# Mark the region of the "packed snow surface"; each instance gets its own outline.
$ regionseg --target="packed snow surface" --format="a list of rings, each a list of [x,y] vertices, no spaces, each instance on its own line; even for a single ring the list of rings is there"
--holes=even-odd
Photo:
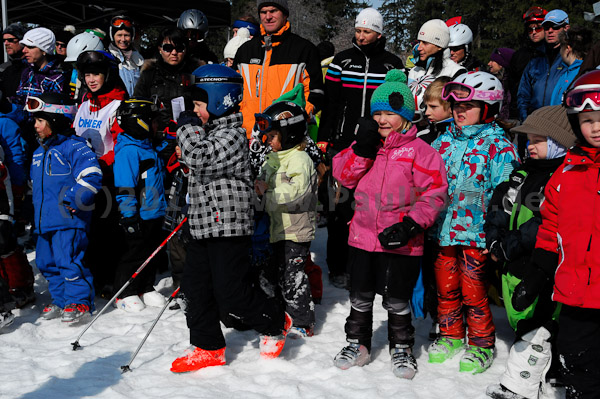
[[[166,310],[131,366],[131,372],[122,373],[120,367],[127,363],[159,312],[159,308],[147,308],[137,314],[126,313],[111,306],[80,339],[81,349],[73,351],[71,344],[86,325],[66,326],[59,319],[43,320],[40,315],[44,304],[50,301],[45,279],[37,272],[35,289],[38,296],[36,304],[14,312],[17,316],[13,324],[0,332],[0,398],[48,399],[101,398],[167,398],[171,399],[210,398],[388,398],[419,399],[442,398],[446,399],[487,398],[485,391],[489,384],[497,383],[505,364],[513,336],[502,307],[492,306],[497,330],[496,360],[489,370],[479,375],[459,373],[459,356],[442,364],[429,364],[427,360],[428,332],[431,326],[431,319],[415,320],[416,334],[415,354],[419,369],[413,381],[397,379],[392,373],[387,345],[387,315],[378,296],[375,306],[372,361],[368,365],[343,371],[333,367],[333,357],[345,344],[344,324],[350,308],[347,291],[335,288],[328,283],[325,255],[327,229],[320,228],[312,245],[313,260],[323,268],[324,292],[322,304],[316,306],[317,323],[315,337],[288,339],[280,358],[268,360],[260,359],[257,332],[225,329],[227,365],[185,374],[175,374],[169,371],[171,362],[190,348],[185,318],[181,310]],[[164,275],[158,281],[157,290],[168,296],[172,290],[170,277]],[[551,389],[543,399],[564,397],[564,392]],[[99,311],[107,302],[97,298],[96,306]],[[29,258],[32,263],[36,255],[30,252]]]

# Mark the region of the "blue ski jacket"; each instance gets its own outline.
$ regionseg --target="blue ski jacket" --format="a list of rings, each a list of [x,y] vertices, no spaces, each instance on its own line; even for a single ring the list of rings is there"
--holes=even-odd
[[[141,140],[133,138],[125,133],[121,133],[118,137],[115,147],[115,161],[113,166],[115,185],[117,189],[117,200],[122,217],[133,217],[137,215],[144,220],[156,219],[165,215],[166,211],[166,203],[163,179],[163,167],[161,159],[152,147],[149,139]]]
[[[67,136],[59,134],[52,136],[43,142],[36,150],[33,155],[31,169],[31,176],[33,184],[33,198],[35,214],[35,232],[41,234],[57,230],[61,230],[74,228],[87,229],[91,220],[91,216],[95,195],[102,186],[102,174],[95,154],[88,145],[85,139],[75,136]],[[76,211],[72,214],[65,206],[72,207]]]

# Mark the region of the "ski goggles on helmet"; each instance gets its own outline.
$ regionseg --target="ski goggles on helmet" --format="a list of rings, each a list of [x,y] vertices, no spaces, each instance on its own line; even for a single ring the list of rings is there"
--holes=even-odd
[[[564,94],[563,101],[563,105],[565,106],[567,113],[578,113],[586,111],[600,111],[600,85],[582,85],[568,91]]]
[[[443,87],[441,98],[445,101],[451,101],[451,96],[455,101],[464,102],[475,100],[484,101],[495,101],[502,100],[504,95],[503,91],[499,90],[477,90],[470,86],[457,82],[449,82]]]
[[[116,18],[111,21],[111,25],[114,27],[119,28],[125,26],[123,27],[131,28],[133,27],[133,23],[131,20],[122,18]]]
[[[256,113],[255,116],[255,128],[262,134],[267,133],[274,129],[277,130],[282,127],[284,127],[305,121],[304,115],[299,115],[284,119],[274,120],[270,115],[262,113]]]
[[[57,114],[61,114],[73,119],[77,111],[77,105],[51,104],[46,103],[38,97],[27,97],[24,109],[27,111],[32,113],[39,112],[43,112]]]

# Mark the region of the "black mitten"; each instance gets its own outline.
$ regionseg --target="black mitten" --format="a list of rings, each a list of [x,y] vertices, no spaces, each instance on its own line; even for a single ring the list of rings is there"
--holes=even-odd
[[[405,216],[402,222],[397,223],[383,230],[378,236],[378,238],[382,246],[386,249],[395,249],[406,245],[411,238],[423,231],[423,228],[414,221],[414,220],[407,216]]]
[[[181,112],[177,121],[177,126],[180,127],[189,124],[197,126],[202,126],[202,122],[195,112],[188,110]]]
[[[379,145],[381,141],[381,137],[379,133],[379,125],[372,119],[362,117],[358,119],[358,129],[356,135],[356,142],[353,146],[354,153],[359,156],[372,159],[375,159]]]
[[[520,283],[515,288],[511,301],[513,308],[518,311],[523,311],[531,305],[548,284],[553,284],[553,279],[554,273],[558,264],[558,254],[537,248],[532,255],[532,262],[526,270]]]

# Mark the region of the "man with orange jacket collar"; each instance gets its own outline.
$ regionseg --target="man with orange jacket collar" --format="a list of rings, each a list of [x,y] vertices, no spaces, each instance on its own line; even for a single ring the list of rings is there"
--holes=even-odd
[[[319,111],[322,105],[324,96],[322,75],[320,65],[320,59],[316,48],[311,42],[291,32],[291,26],[288,20],[289,12],[287,0],[269,1],[258,0],[257,5],[261,23],[261,34],[244,44],[239,48],[234,61],[234,66],[242,76],[244,80],[243,101],[239,104],[243,115],[243,126],[246,130],[249,139],[255,122],[254,113],[260,113],[269,106],[276,99],[299,83],[303,83],[306,102],[306,111],[309,115]]]

